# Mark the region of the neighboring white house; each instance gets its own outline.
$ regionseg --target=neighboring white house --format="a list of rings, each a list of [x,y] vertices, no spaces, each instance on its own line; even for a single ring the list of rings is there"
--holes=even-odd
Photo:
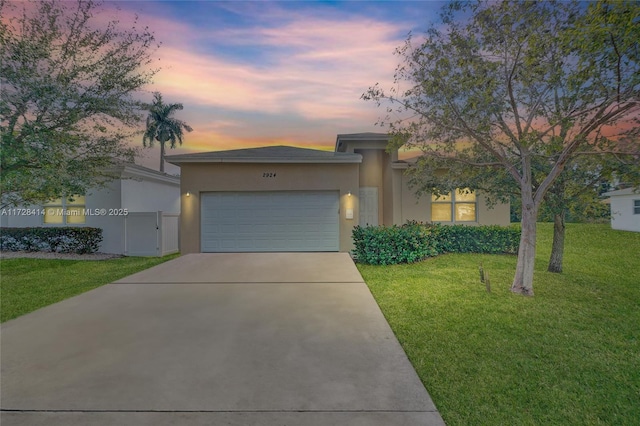
[[[180,207],[180,178],[134,164],[125,164],[114,169],[118,178],[108,183],[104,188],[96,189],[84,195],[75,195],[62,199],[54,200],[41,206],[32,206],[28,209],[4,209],[0,214],[0,227],[83,226],[101,228],[103,232],[103,240],[100,248],[100,252],[140,256],[149,256],[162,255],[178,251],[178,226]]]
[[[610,197],[611,217],[611,225],[612,229],[640,232],[640,188],[626,188],[605,193],[604,195]]]

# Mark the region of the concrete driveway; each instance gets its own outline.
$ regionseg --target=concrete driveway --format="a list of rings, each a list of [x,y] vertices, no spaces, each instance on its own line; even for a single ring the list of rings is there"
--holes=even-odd
[[[349,256],[343,253],[249,253],[245,254],[193,254],[182,257],[16,319],[2,325],[1,346],[1,425],[161,425],[365,425],[445,425]]]

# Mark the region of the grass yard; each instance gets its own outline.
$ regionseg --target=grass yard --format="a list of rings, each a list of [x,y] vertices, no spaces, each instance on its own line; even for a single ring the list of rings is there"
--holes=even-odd
[[[0,323],[9,320],[46,306],[79,294],[156,265],[179,256],[175,254],[160,258],[130,257],[99,261],[77,260],[29,259],[0,259]]]
[[[508,291],[515,271],[516,256],[450,254],[409,265],[383,266],[357,265],[360,271],[447,424],[452,425],[640,425],[640,233],[614,231],[607,225],[568,224],[563,274],[546,273],[552,238],[552,224],[539,224],[538,245],[533,299],[515,295]],[[481,261],[489,273],[493,291],[489,294],[479,280],[478,267]]]

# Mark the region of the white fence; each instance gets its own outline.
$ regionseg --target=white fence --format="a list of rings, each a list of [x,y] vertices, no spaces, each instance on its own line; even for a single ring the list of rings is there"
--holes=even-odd
[[[169,254],[175,253],[179,251],[179,215],[160,211],[156,212],[129,212],[124,221],[125,249],[124,254],[128,256],[163,256]]]

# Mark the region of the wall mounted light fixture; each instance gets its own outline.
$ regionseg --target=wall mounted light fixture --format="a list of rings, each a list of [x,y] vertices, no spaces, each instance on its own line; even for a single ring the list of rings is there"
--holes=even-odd
[[[351,197],[352,193],[351,195],[351,191],[348,191],[348,196]]]
[[[186,194],[187,197],[190,197],[191,195],[190,191],[187,191]]]

